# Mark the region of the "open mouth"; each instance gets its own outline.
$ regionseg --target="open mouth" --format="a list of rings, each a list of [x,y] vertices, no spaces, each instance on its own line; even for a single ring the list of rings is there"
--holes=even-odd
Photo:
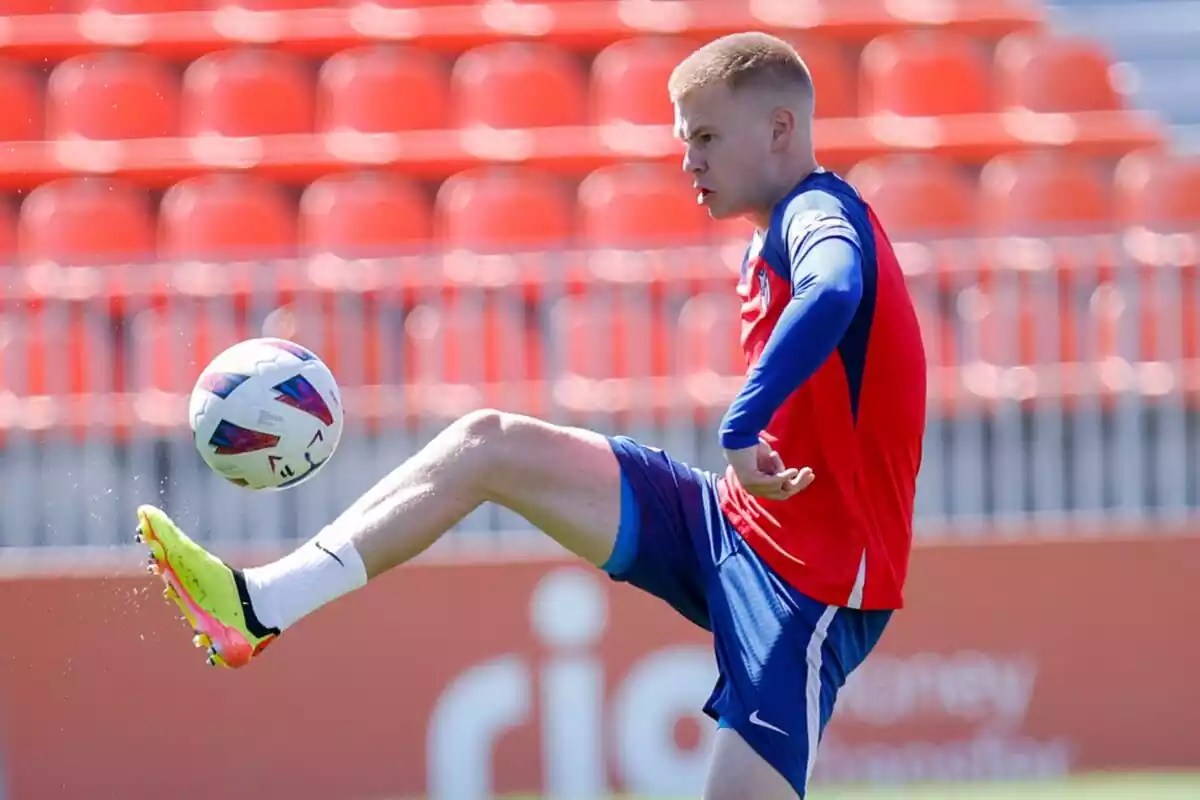
[[[711,196],[713,193],[710,189],[699,188],[697,191],[697,204],[704,204]]]

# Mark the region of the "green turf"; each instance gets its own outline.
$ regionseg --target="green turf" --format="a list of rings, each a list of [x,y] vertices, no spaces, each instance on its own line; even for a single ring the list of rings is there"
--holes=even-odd
[[[810,800],[1200,800],[1200,774],[1153,775],[1102,775],[1081,777],[1069,780],[1038,783],[1029,782],[954,784],[884,788],[876,786],[862,787],[814,787],[809,794]],[[682,798],[626,797],[622,800],[686,800]],[[534,796],[510,796],[505,800],[539,800]]]
[[[814,789],[810,794],[811,800],[902,800],[950,800],[955,797],[970,800],[1200,800],[1200,775],[1114,775],[1081,777],[1073,780],[1038,783],[1021,782],[986,784],[947,784],[932,786],[912,786],[887,790],[876,787]]]

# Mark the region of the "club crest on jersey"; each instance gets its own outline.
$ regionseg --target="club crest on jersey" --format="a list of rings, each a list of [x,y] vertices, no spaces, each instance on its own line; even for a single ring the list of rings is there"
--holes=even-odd
[[[760,300],[762,312],[765,314],[770,305],[770,283],[765,265],[760,265],[757,272],[757,276],[759,287]]]

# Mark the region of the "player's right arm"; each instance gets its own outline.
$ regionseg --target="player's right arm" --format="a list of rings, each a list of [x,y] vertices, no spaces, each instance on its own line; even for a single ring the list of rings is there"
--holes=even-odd
[[[783,402],[830,357],[842,339],[859,307],[863,291],[862,252],[856,233],[848,221],[837,215],[798,208],[785,211],[783,223],[791,275],[792,295],[755,366],[722,421],[719,435],[727,458],[748,493],[781,500],[805,488],[812,479],[801,480],[798,470],[772,469],[772,453],[763,454],[760,435]]]

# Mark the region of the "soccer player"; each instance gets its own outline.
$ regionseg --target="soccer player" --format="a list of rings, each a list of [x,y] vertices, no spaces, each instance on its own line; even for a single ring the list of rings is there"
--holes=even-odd
[[[719,679],[703,709],[718,725],[705,795],[709,799],[803,797],[822,733],[847,675],[866,659],[902,600],[910,552],[914,496],[925,422],[926,366],[917,320],[896,258],[878,219],[850,185],[817,165],[813,143],[814,90],[809,72],[794,49],[772,36],[748,33],[724,37],[703,46],[678,65],[668,83],[685,160],[700,202],[714,218],[746,217],[757,225],[738,282],[748,376],[718,430],[728,464],[721,475],[703,472],[639,442],[486,409],[455,421],[303,546],[273,563],[239,572],[188,539],[159,509],[139,508],[139,536],[214,663],[240,668],[306,615],[416,556],[484,501],[502,504],[611,577],[656,595],[713,636]]]

